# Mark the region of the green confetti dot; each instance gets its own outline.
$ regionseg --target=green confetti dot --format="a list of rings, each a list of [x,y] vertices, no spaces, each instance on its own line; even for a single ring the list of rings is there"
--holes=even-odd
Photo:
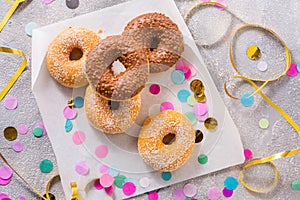
[[[193,106],[197,103],[197,101],[194,96],[195,95],[190,95],[187,99],[187,101],[188,105]]]
[[[40,167],[39,165],[41,172],[46,173],[48,173],[52,171],[53,169],[53,165],[52,161],[45,159],[40,162]]]
[[[34,136],[38,138],[42,136],[43,132],[43,129],[41,127],[37,127],[33,129],[33,132]]]
[[[189,119],[192,124],[195,124],[197,120],[196,121],[196,117],[195,114],[192,112],[188,112],[184,114],[186,115],[185,116]]]
[[[191,200],[191,197],[186,197],[185,200]]]
[[[259,124],[260,128],[265,129],[267,129],[269,127],[269,123],[268,119],[264,118],[262,118],[261,120],[260,118]]]
[[[201,164],[206,164],[208,162],[208,158],[207,155],[203,154],[202,154],[198,156],[198,162]]]
[[[172,177],[172,176],[171,172],[162,172],[161,176],[164,181],[169,181]]]
[[[300,190],[300,180],[294,180],[292,183],[292,189],[295,190]]]
[[[115,177],[114,180],[114,184],[115,184],[117,188],[122,188],[125,182],[126,178],[124,175],[119,175]]]

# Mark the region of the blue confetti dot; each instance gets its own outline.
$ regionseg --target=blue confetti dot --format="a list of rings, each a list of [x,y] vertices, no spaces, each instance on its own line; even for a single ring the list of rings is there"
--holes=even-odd
[[[224,182],[224,186],[229,190],[235,190],[237,188],[238,184],[238,183],[237,179],[231,176],[229,178],[228,176]]]
[[[171,172],[162,172],[161,176],[164,181],[169,181],[170,180],[172,176]]]
[[[252,95],[250,93],[246,93],[244,94],[243,94],[240,100],[243,106],[244,105],[246,107],[247,107],[251,106],[254,102],[254,96],[250,96]]]
[[[127,178],[126,177],[125,182],[130,182],[135,184],[136,185],[137,185],[137,181],[135,179],[131,178]]]
[[[77,108],[81,108],[84,104],[84,99],[82,97],[78,96],[79,97],[75,97],[74,102],[74,106]]]
[[[67,119],[65,124],[65,128],[66,132],[68,132],[72,130],[73,126],[72,121],[68,119]]]
[[[297,69],[300,74],[300,62],[298,62],[297,65]]]
[[[34,22],[29,22],[25,27],[25,31],[28,36],[32,36],[32,30],[38,27],[38,25]]]
[[[113,168],[109,168],[109,174],[114,177],[118,176],[119,175],[119,171],[118,170]]]
[[[184,89],[183,89],[179,91],[177,95],[177,96],[179,100],[179,101],[184,103],[187,102],[188,97],[191,95],[189,91]]]
[[[178,84],[182,84],[184,82],[185,78],[185,76],[183,72],[179,70],[174,70],[171,75],[171,80],[172,78],[173,83]]]

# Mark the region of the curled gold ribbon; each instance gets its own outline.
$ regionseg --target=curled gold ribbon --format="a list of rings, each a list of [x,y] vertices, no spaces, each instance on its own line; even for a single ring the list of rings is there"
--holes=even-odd
[[[233,35],[233,38],[230,43],[230,50],[229,54],[231,63],[234,69],[239,75],[232,78],[237,78],[242,79],[247,82],[251,84],[255,89],[251,96],[257,93],[271,106],[279,113],[283,116],[286,121],[295,129],[300,137],[300,128],[296,123],[286,112],[273,102],[260,90],[264,87],[270,82],[278,80],[285,75],[288,70],[291,63],[291,56],[288,48],[285,42],[280,38],[278,34],[270,29],[261,26],[256,24],[244,24],[237,29]],[[233,47],[234,35],[241,30],[249,27],[253,27],[262,29],[272,34],[280,41],[283,46],[285,50],[286,58],[286,64],[284,72],[278,76],[272,79],[263,80],[261,79],[251,79],[247,77],[242,75],[234,61],[233,56]],[[247,189],[253,192],[260,193],[265,193],[270,191],[277,185],[279,172],[276,166],[272,161],[278,159],[294,155],[300,152],[300,148],[295,149],[275,154],[265,158],[257,159],[250,161],[243,165],[239,178],[243,186]],[[272,185],[270,188],[266,188],[259,190],[253,188],[246,183],[243,178],[244,172],[247,168],[256,165],[263,164],[268,162],[272,166],[275,171],[275,177]],[[207,5],[218,6],[228,10],[226,6],[220,4],[215,2],[205,2],[194,5],[191,10],[187,14],[185,19],[186,23],[190,17],[192,12],[197,8]],[[232,99],[239,100],[236,96],[231,95],[227,88],[226,82],[225,81],[224,86],[225,93]],[[261,86],[258,87],[255,82],[262,82]],[[233,13],[229,11],[231,14]]]
[[[25,1],[26,0],[16,0],[14,1],[8,0],[5,1],[8,3],[13,5],[11,7],[4,17],[0,23],[0,32],[1,32],[3,28],[10,18],[17,8],[19,4]]]
[[[0,92],[0,102],[3,98],[11,88],[22,73],[26,67],[27,61],[27,60],[24,53],[20,50],[14,49],[15,48],[0,47],[0,54],[1,52],[15,54],[23,57],[23,60],[21,64],[18,69],[12,77]]]

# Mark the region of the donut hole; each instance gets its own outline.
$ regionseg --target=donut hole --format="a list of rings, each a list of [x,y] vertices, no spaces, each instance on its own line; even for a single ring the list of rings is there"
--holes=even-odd
[[[114,75],[117,75],[126,71],[126,67],[118,60],[121,58],[117,58],[119,59],[115,59],[117,60],[113,62],[112,65],[111,70],[112,70]]]
[[[150,49],[149,47],[150,51],[153,51],[158,48],[159,42],[160,44],[160,39],[157,37],[153,37],[150,42]]]
[[[74,48],[70,53],[69,59],[72,60],[77,60],[81,59],[83,55],[83,51],[79,48]]]
[[[176,134],[170,133],[169,133],[163,137],[163,143],[166,145],[171,145],[176,139]]]
[[[111,110],[118,110],[120,105],[120,103],[116,101],[112,101],[110,100],[109,99],[108,104]]]

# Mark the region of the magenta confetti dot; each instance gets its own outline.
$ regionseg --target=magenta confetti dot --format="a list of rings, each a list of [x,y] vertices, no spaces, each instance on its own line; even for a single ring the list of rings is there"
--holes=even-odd
[[[0,200],[1,200],[5,198],[9,198],[8,194],[4,192],[0,192]]]
[[[287,72],[286,73],[287,75],[292,77],[297,75],[298,73],[297,64],[295,63],[291,63],[289,68]]]
[[[105,192],[109,195],[111,195],[112,194],[114,189],[113,186],[112,186],[105,188]]]
[[[163,102],[160,107],[160,111],[169,110],[174,110],[174,107],[172,103],[170,102]]]
[[[185,196],[190,197],[192,197],[196,195],[197,193],[197,187],[193,184],[189,183],[185,185],[183,189],[183,191],[185,195]]]
[[[105,174],[109,173],[109,167],[108,166],[103,164],[104,165],[101,165],[99,169],[100,173]]]
[[[105,188],[112,186],[112,185],[114,181],[113,175],[112,177],[110,174],[103,174],[100,178],[100,184]]]
[[[20,124],[17,129],[19,134],[23,135],[27,134],[29,129],[28,130],[28,126],[24,124]]]
[[[12,146],[13,150],[16,152],[21,152],[22,151],[24,146],[22,142],[16,141],[18,142],[14,142]]]
[[[4,180],[9,179],[12,177],[13,173],[12,169],[9,167],[5,165],[1,167],[0,168],[0,178],[2,179],[6,179]]]
[[[244,152],[245,159],[248,160],[252,158],[252,151],[249,149],[245,149]]]
[[[22,195],[20,195],[19,198],[19,200],[26,200],[26,197]]]
[[[5,186],[7,185],[11,182],[11,178],[7,179],[1,179],[0,177],[0,185]]]
[[[174,190],[172,196],[173,194],[173,199],[176,200],[184,200],[185,199],[185,195],[183,189],[184,188],[178,188]]]
[[[216,187],[212,187],[208,190],[207,195],[208,199],[211,200],[216,200],[220,199],[221,195],[221,194],[220,190]]]
[[[190,68],[191,64],[186,61],[182,59],[178,61],[175,67],[177,71],[178,70],[179,70],[183,72],[184,74],[188,72],[189,69],[190,71]]]
[[[100,183],[100,179],[98,179],[94,181],[94,187],[98,190],[102,190],[104,188]]]
[[[80,131],[77,131],[73,133],[72,139],[75,144],[78,145],[82,144],[84,142],[86,137],[85,136],[84,132]]]
[[[47,133],[47,132],[43,123],[41,122],[37,122],[34,126],[34,128],[39,127],[43,129],[43,132],[42,136],[46,135]]]
[[[86,175],[88,174],[90,169],[88,164],[84,161],[79,161],[81,162],[76,163],[75,167],[75,171],[80,175]]]
[[[156,192],[149,192],[148,195],[148,200],[158,200],[158,193]]]
[[[4,107],[9,110],[12,110],[17,108],[18,102],[16,98],[12,96],[7,96],[4,100]]]
[[[229,190],[226,188],[224,188],[223,191],[223,195],[226,197],[231,197],[233,194],[233,190]]]
[[[77,111],[75,109],[71,108],[68,106],[67,105],[64,109],[63,113],[65,118],[68,119],[72,120],[73,119],[77,116]]]
[[[192,77],[192,73],[191,69],[188,69],[188,71],[184,73],[185,77],[186,80],[190,79]]]
[[[136,189],[136,187],[134,183],[130,182],[126,182],[123,186],[122,188],[123,192],[126,196],[129,196],[135,193]]]
[[[208,111],[207,113],[201,116],[196,116],[197,120],[201,122],[203,122],[207,119],[209,114],[208,115]]]
[[[152,84],[149,89],[150,93],[154,95],[155,95],[159,94],[160,90],[160,86],[157,84]]]
[[[196,117],[197,116],[201,116],[205,115],[208,111],[208,107],[206,103],[199,102],[197,103],[193,106],[193,111]]]
[[[96,156],[100,158],[105,158],[107,156],[108,152],[108,147],[106,145],[102,144],[102,145],[97,146],[95,152]]]

